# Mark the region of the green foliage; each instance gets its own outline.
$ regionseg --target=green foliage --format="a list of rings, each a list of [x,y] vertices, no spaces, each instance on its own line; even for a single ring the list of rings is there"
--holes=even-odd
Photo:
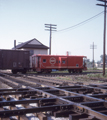
[[[104,78],[107,78],[107,72],[104,76]]]
[[[101,76],[101,74],[88,74],[87,76],[88,78],[93,77],[95,77],[100,78]]]
[[[99,78],[107,78],[107,72],[103,77],[103,74],[101,73],[97,73],[99,74],[88,74],[87,76],[88,78],[92,77]]]
[[[100,60],[103,64],[103,55],[100,56],[101,60]],[[107,55],[105,55],[105,62],[107,65]]]

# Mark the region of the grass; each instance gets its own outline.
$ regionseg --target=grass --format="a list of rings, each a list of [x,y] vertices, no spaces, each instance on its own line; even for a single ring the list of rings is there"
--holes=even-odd
[[[106,73],[103,77],[103,73],[95,73],[84,75],[78,75],[64,76],[59,76],[55,78],[58,79],[66,81],[76,82],[80,82],[84,84],[84,85],[93,84],[100,84],[104,83],[104,81],[101,81],[101,79],[107,80],[105,79],[107,79],[107,68],[105,72]],[[106,82],[105,80],[105,84],[106,84]],[[92,73],[92,68],[91,71]]]
[[[100,78],[107,78],[107,71],[105,75],[104,74],[104,77],[102,73],[94,74],[88,74],[87,77],[91,77]]]
[[[72,78],[68,76],[64,76],[66,77],[56,77],[56,79],[67,80],[72,80]]]

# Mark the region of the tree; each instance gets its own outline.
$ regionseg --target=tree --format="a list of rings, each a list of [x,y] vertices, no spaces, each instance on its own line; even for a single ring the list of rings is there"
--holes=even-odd
[[[102,64],[103,62],[103,55],[100,56],[101,60],[100,60]],[[105,62],[107,65],[107,55],[105,55]]]

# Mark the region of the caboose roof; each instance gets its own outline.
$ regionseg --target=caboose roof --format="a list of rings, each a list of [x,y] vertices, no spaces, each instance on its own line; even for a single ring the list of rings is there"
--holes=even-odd
[[[37,56],[46,57],[44,56],[48,57],[46,56],[51,57],[58,57],[56,56],[61,57],[67,57],[67,55],[50,55],[38,54],[39,55],[34,54],[34,55],[31,56]],[[69,55],[69,57],[85,57],[87,56],[79,55]]]
[[[46,46],[40,42],[35,38],[33,39],[28,41],[17,45],[16,48],[15,47],[11,49],[49,49],[50,48]]]

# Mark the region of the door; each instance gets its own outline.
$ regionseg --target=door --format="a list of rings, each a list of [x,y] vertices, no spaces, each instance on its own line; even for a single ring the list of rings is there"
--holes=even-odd
[[[67,57],[59,57],[59,67],[62,69],[66,69],[67,67]]]
[[[40,68],[41,58],[39,55],[36,60],[37,60],[37,68]]]

